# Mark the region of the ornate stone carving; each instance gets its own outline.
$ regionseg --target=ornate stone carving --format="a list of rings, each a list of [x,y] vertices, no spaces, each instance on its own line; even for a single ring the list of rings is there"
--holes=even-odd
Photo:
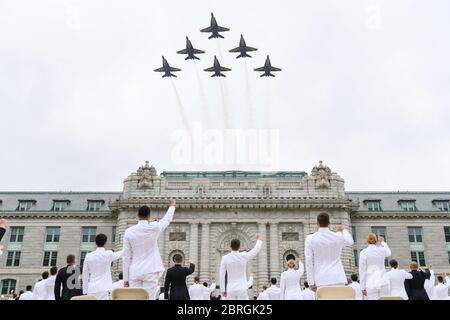
[[[319,161],[319,165],[314,167],[312,170],[311,175],[312,178],[315,179],[315,185],[317,189],[327,189],[331,187],[330,180],[332,176],[332,172],[328,166],[323,165],[323,161]]]
[[[148,189],[153,187],[153,179],[158,175],[156,170],[153,166],[149,166],[149,161],[146,161],[144,166],[141,166],[137,171],[138,179],[139,177],[138,184],[138,188],[141,189]]]
[[[263,193],[265,197],[267,197],[271,195],[272,191],[271,185],[267,183],[263,186]]]

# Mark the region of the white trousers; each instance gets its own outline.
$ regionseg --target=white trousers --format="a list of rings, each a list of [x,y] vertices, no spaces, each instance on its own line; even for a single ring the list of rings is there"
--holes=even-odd
[[[378,300],[379,297],[384,296],[390,296],[390,292],[389,285],[385,285],[378,288],[366,288],[367,296],[367,300]]]
[[[96,296],[98,300],[111,300],[111,292],[109,291],[103,291],[105,292],[92,293],[92,295]]]
[[[129,284],[131,288],[143,288],[148,292],[149,296],[149,300],[156,300],[157,295],[159,291],[159,280],[162,274],[162,272],[158,272],[156,273],[152,273],[136,277],[136,278],[132,279],[130,278]]]
[[[247,291],[238,292],[240,291],[236,292],[227,293],[227,295],[226,300],[249,300],[248,294]]]

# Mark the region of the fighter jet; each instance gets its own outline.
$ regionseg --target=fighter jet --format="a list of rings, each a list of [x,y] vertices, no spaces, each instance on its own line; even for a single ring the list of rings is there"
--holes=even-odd
[[[223,71],[231,71],[231,69],[229,68],[224,67],[220,66],[220,64],[216,56],[214,56],[214,62],[213,67],[212,67],[205,69],[204,70],[204,71],[209,72],[214,72],[214,74],[210,77],[226,77],[225,75],[220,72]]]
[[[264,66],[259,68],[254,69],[254,71],[260,71],[265,72],[259,77],[263,77],[263,76],[267,77],[272,76],[270,77],[274,77],[276,76],[271,73],[273,71],[280,71],[283,69],[277,68],[272,66],[268,55],[267,57]]]
[[[223,32],[231,30],[228,28],[219,26],[212,12],[211,15],[211,19],[210,26],[206,28],[199,30],[202,32],[209,32],[213,33],[208,38],[208,39],[215,38],[224,38],[223,36],[219,34],[219,32]]]
[[[184,59],[186,60],[191,59],[191,60],[195,59],[200,60],[195,54],[201,54],[205,53],[205,51],[197,49],[194,48],[191,42],[187,36],[186,37],[186,49],[180,50],[176,52],[179,54],[185,54],[189,55]]]
[[[246,46],[246,43],[242,34],[241,35],[239,45],[238,47],[233,49],[229,50],[229,52],[237,52],[241,53],[235,58],[248,57],[252,57],[246,53],[248,52],[246,51],[255,51],[258,49],[256,48]]]
[[[162,55],[162,62],[163,66],[159,68],[154,70],[156,72],[164,72],[163,78],[166,77],[176,77],[176,75],[171,73],[172,72],[176,72],[181,71],[181,69],[172,67],[168,64],[167,60]]]

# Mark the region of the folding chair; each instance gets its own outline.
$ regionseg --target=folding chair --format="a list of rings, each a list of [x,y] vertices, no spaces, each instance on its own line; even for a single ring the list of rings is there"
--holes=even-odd
[[[94,295],[81,295],[79,296],[75,296],[70,299],[71,300],[98,300],[96,296]]]
[[[149,300],[149,295],[147,291],[145,289],[141,288],[118,288],[113,290],[112,295],[112,300]]]
[[[355,298],[355,291],[352,287],[342,286],[325,286],[318,288],[318,289],[316,293],[316,300],[354,300]]]
[[[405,300],[402,297],[398,296],[382,296],[377,299],[379,300]]]

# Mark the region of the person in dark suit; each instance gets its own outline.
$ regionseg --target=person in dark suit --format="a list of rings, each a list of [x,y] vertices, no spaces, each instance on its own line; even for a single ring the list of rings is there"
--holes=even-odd
[[[75,255],[68,255],[66,260],[67,266],[60,269],[56,277],[55,282],[54,292],[55,296],[55,300],[70,300],[72,297],[82,295],[81,272],[81,268],[75,264]]]
[[[181,255],[175,254],[173,258],[175,265],[167,270],[165,281],[164,290],[164,296],[166,300],[190,300],[188,289],[186,283],[186,277],[191,274],[195,271],[195,265],[188,260],[189,267],[184,267],[181,265],[183,260]]]
[[[424,287],[425,280],[430,279],[431,274],[429,269],[422,270],[418,270],[418,263],[414,260],[410,265],[411,273],[413,277],[405,280],[405,287],[409,300],[430,300]]]

